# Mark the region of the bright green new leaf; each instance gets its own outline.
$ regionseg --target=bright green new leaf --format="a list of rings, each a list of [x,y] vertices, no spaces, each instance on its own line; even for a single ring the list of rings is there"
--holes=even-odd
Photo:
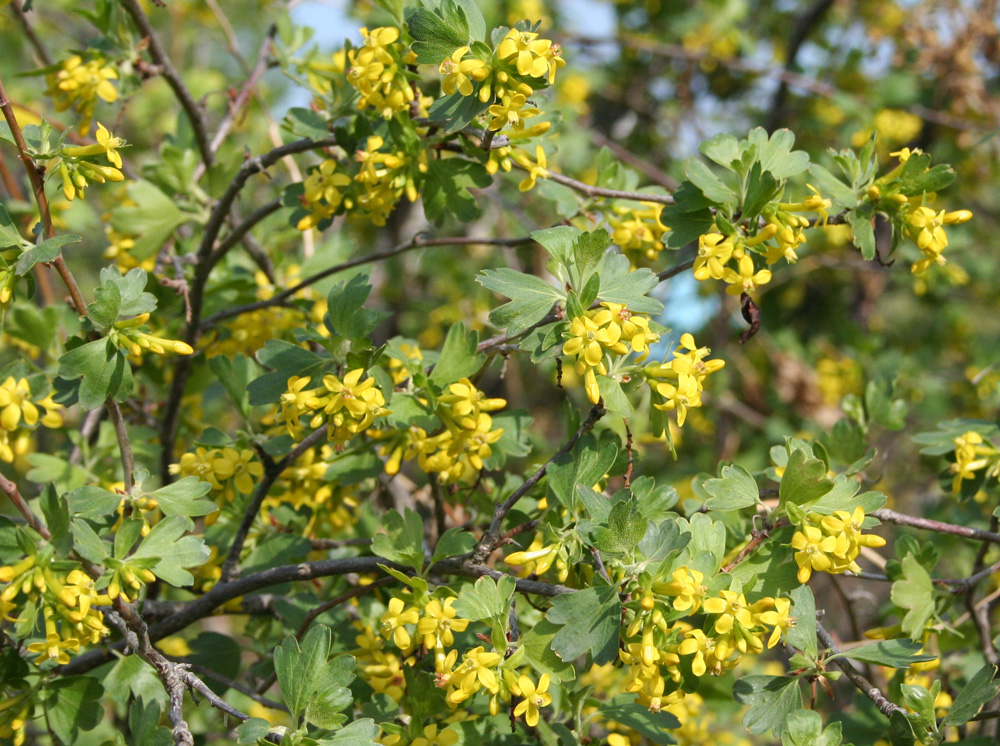
[[[478,578],[473,587],[466,587],[459,595],[453,606],[460,617],[474,621],[485,621],[498,620],[505,624],[510,610],[512,596],[516,588],[516,583],[513,577],[505,576],[498,581],[490,577],[485,576]]]
[[[800,709],[791,712],[787,715],[785,729],[781,735],[782,741],[782,746],[839,746],[842,742],[842,725],[838,722],[834,722],[824,730],[822,718],[818,712]]]
[[[100,339],[77,346],[60,356],[59,376],[68,381],[82,379],[78,389],[78,399],[81,406],[88,411],[102,406],[109,397],[118,402],[123,402],[130,395],[134,384],[131,366],[124,353],[108,339]]]
[[[104,693],[104,689],[99,681],[89,676],[73,676],[54,679],[46,684],[45,708],[47,725],[55,735],[64,743],[74,743],[80,731],[89,731],[96,727],[103,719],[105,713],[100,701]]]
[[[665,746],[676,743],[670,732],[680,727],[680,723],[674,715],[664,710],[653,712],[648,708],[636,703],[634,695],[622,694],[607,700],[599,709],[600,716],[624,725],[635,730],[653,743]]]
[[[336,285],[328,294],[328,310],[323,322],[332,334],[351,338],[364,337],[370,334],[380,319],[380,313],[363,307],[373,289],[365,275],[356,275],[344,283]]]
[[[430,563],[433,564],[442,559],[464,555],[472,550],[477,544],[476,538],[473,534],[461,527],[453,527],[442,534],[435,547]]]
[[[194,517],[207,515],[218,510],[218,506],[212,500],[203,498],[210,492],[212,487],[210,483],[201,480],[194,476],[188,476],[147,494],[147,497],[155,499],[161,511],[167,516],[185,516]]]
[[[829,492],[835,483],[826,476],[828,469],[825,463],[820,459],[812,457],[803,449],[795,448],[790,451],[787,464],[779,486],[779,512],[786,503],[790,502],[798,506],[807,506]]]
[[[856,660],[899,669],[905,669],[915,663],[934,660],[937,656],[919,653],[923,647],[919,642],[907,639],[890,639],[862,645],[829,657],[828,660],[844,657]]]
[[[656,315],[662,312],[663,304],[654,298],[648,297],[647,293],[659,284],[659,280],[655,274],[647,268],[639,268],[632,270],[628,258],[618,253],[604,254],[598,269],[600,276],[600,290],[598,296],[599,300],[626,305],[631,312]]]
[[[480,163],[457,158],[455,159],[435,159],[428,162],[422,197],[425,214],[430,221],[438,225],[442,224],[446,218],[452,218],[460,222],[470,223],[480,216],[480,202],[470,189],[488,187],[492,182],[492,177]]]
[[[83,240],[80,236],[67,234],[48,239],[34,246],[22,253],[16,265],[16,274],[20,276],[26,275],[36,263],[52,262],[60,255],[62,246]]]
[[[600,528],[595,532],[593,541],[596,548],[603,552],[619,555],[631,555],[638,547],[639,543],[645,535],[647,527],[647,521],[637,509],[636,502],[634,498],[617,502],[611,507],[606,526]]]
[[[943,726],[956,726],[964,724],[977,714],[984,705],[994,699],[1000,692],[1000,679],[996,679],[997,669],[994,665],[986,665],[973,676],[959,693],[941,724]]]
[[[464,323],[458,322],[450,327],[439,357],[430,375],[430,380],[437,385],[443,387],[462,378],[470,376],[480,369],[486,359],[486,355],[477,352],[478,340],[478,332],[471,330],[467,331]]]
[[[565,295],[561,293],[554,287],[540,278],[507,268],[501,268],[493,270],[483,270],[475,280],[485,287],[511,299],[509,302],[493,310],[490,315],[490,323],[499,329],[506,329],[508,335],[515,335],[526,330],[546,317],[556,303],[565,299]]]
[[[415,41],[412,46],[418,64],[437,64],[451,55],[454,50],[470,43],[470,32],[465,10],[452,0],[444,0],[434,11],[421,7],[410,15],[407,21],[411,35]]]
[[[790,614],[797,622],[788,628],[787,639],[788,644],[804,653],[812,660],[816,660],[818,653],[817,626],[815,600],[812,591],[808,585],[800,585],[790,593],[792,603]]]
[[[111,224],[114,229],[124,235],[135,236],[135,243],[128,253],[139,262],[154,255],[165,244],[176,228],[183,224],[189,218],[177,206],[176,202],[148,181],[137,180],[128,182],[126,188],[129,199],[136,206],[124,205],[116,208],[112,211]]]

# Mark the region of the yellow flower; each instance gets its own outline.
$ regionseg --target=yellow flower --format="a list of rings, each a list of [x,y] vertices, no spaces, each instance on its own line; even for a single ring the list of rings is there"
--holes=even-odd
[[[519,185],[519,190],[523,192],[531,190],[536,184],[538,178],[548,178],[550,173],[547,169],[547,164],[546,155],[541,145],[537,145],[535,162],[532,162],[529,156],[521,151],[516,151],[515,156],[515,160],[524,168],[528,171],[528,175]]]
[[[674,570],[671,581],[655,587],[655,590],[674,597],[673,608],[677,611],[685,611],[691,614],[696,613],[701,606],[707,589],[703,584],[704,574],[696,570],[691,570],[684,565]]]
[[[833,563],[828,555],[835,550],[837,541],[834,536],[825,536],[818,526],[804,526],[793,535],[791,546],[796,550],[794,557],[799,569],[797,575],[800,583],[807,583],[814,570],[824,572],[828,571],[833,567]]]
[[[524,129],[524,119],[538,115],[541,111],[532,107],[524,108],[528,100],[523,93],[506,93],[499,103],[490,106],[488,112],[491,118],[488,125],[489,130],[498,131],[506,125],[517,131]]]
[[[0,386],[0,426],[9,431],[15,430],[23,419],[26,425],[33,426],[38,422],[39,414],[37,407],[30,400],[30,389],[27,379],[23,378],[16,380],[12,377],[8,377]]]
[[[253,451],[249,449],[238,450],[231,448],[225,448],[218,452],[212,464],[216,478],[222,481],[233,478],[236,489],[245,494],[249,494],[254,490],[255,480],[263,477],[263,465],[253,460],[255,456]]]
[[[429,649],[434,649],[439,643],[444,646],[450,646],[454,644],[454,631],[462,632],[468,627],[469,619],[456,619],[457,612],[452,608],[452,604],[456,601],[457,597],[447,597],[443,602],[437,599],[433,599],[424,607],[424,615],[418,623],[418,633],[424,637],[424,645]]]
[[[449,729],[439,731],[437,724],[431,724],[424,727],[422,736],[414,739],[411,743],[411,746],[454,746],[460,738],[457,732]]]
[[[700,235],[698,253],[695,259],[693,270],[695,278],[700,281],[711,279],[722,280],[726,272],[725,265],[731,260],[735,246],[732,237],[725,237],[717,232]]]
[[[521,675],[518,680],[518,686],[522,700],[515,708],[514,717],[525,716],[525,723],[531,727],[538,725],[540,709],[552,703],[552,697],[547,692],[550,682],[550,676],[546,673],[541,676],[537,686],[527,676]]]
[[[666,411],[677,411],[677,424],[682,427],[686,419],[688,409],[701,407],[701,392],[696,377],[689,375],[679,375],[676,385],[666,381],[653,383],[650,384],[652,389],[666,401],[654,404],[655,408]]]
[[[722,279],[730,286],[726,288],[726,294],[737,295],[753,292],[759,286],[768,283],[772,276],[770,271],[764,268],[756,272],[752,258],[745,254],[738,261],[738,269],[735,271],[729,268],[725,269]]]
[[[469,46],[462,46],[457,49],[439,65],[439,71],[444,77],[442,83],[442,91],[446,94],[453,94],[456,90],[463,96],[471,96],[474,91],[474,83],[484,80],[489,73],[489,69],[484,61],[473,57],[463,59],[470,51]]]
[[[796,619],[789,615],[791,601],[787,598],[764,598],[754,604],[751,608],[758,622],[773,627],[772,632],[767,642],[767,648],[773,648],[787,630],[795,626]]]
[[[381,633],[387,639],[392,638],[395,645],[402,650],[408,649],[411,644],[411,638],[405,626],[409,624],[417,624],[419,620],[419,612],[414,608],[406,609],[403,601],[397,598],[393,598],[389,600],[388,609],[381,618]]]

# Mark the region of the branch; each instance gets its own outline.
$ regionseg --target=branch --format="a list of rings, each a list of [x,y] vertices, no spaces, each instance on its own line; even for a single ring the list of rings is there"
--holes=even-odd
[[[14,0],[11,4],[12,11],[22,26],[23,31],[25,35],[36,54],[43,67],[51,66],[53,62],[41,40],[38,37],[24,10],[22,0]]]
[[[675,203],[673,196],[660,194],[629,191],[611,189],[590,185],[559,173],[550,171],[545,178],[573,189],[589,197],[601,197],[609,199],[618,199],[670,205]],[[527,168],[515,163],[515,167],[523,171],[528,172]]]
[[[945,523],[933,520],[905,515],[889,509],[879,509],[869,514],[882,521],[909,526],[920,529],[933,531],[988,542],[1000,544],[1000,533],[959,525]]]
[[[814,5],[810,8],[799,18],[794,27],[789,41],[784,70],[786,74],[792,73],[792,68],[796,66],[797,56],[808,35],[820,21],[833,4],[833,0],[817,0]],[[784,112],[788,89],[788,78],[782,78],[769,107],[769,112],[765,128],[770,132],[779,126],[784,118]]]
[[[130,492],[133,486],[134,460],[130,440],[120,407],[114,399],[109,397],[105,404],[114,428],[120,452],[120,456],[123,468],[123,480],[125,492]]]
[[[606,412],[605,408],[599,403],[592,407],[587,417],[568,441],[544,464],[540,467],[503,502],[497,505],[489,528],[472,555],[472,561],[477,565],[481,564],[494,549],[499,538],[502,522],[514,505],[544,477],[549,466],[564,455],[570,452],[577,442],[593,429]]]
[[[272,42],[277,30],[275,25],[271,24],[267,31],[258,53],[257,59],[254,66],[221,122],[210,144],[210,149],[212,153],[216,152],[230,132],[237,119],[253,94],[254,88],[267,68],[268,57],[270,53]]]
[[[34,513],[20,494],[17,485],[12,481],[0,474],[0,491],[4,492],[25,519],[27,525],[46,540],[51,539],[51,534],[43,522]]]
[[[222,567],[221,582],[227,582],[232,579],[238,567],[241,552],[247,537],[258,515],[261,506],[274,482],[286,468],[293,464],[305,452],[327,439],[327,427],[324,425],[310,433],[290,452],[278,462],[268,459],[264,462],[264,474],[256,489],[244,515]]]
[[[244,163],[223,195],[216,203],[210,215],[196,256],[197,262],[190,292],[191,315],[184,341],[193,347],[197,343],[201,328],[201,316],[205,289],[211,269],[209,262],[216,240],[233,204],[249,178],[254,174],[262,172],[287,155],[330,146],[337,142],[334,138],[318,141],[304,139],[276,147],[264,155],[251,158]],[[162,445],[160,475],[165,485],[173,481],[168,469],[173,458],[172,447],[175,438],[181,400],[194,356],[183,356],[177,360],[160,427],[160,441]]]
[[[866,696],[870,699],[887,718],[895,712],[905,713],[905,709],[890,701],[877,687],[872,684],[845,658],[837,658],[831,662],[843,671],[847,678]],[[821,624],[817,624],[817,636],[821,643],[835,654],[841,651],[830,634]]]
[[[367,573],[380,572],[379,564],[394,567],[393,563],[379,556],[330,559],[275,567],[215,585],[205,594],[186,604],[182,610],[148,628],[149,639],[153,642],[176,633],[197,621],[212,614],[214,610],[234,599],[262,589],[284,584],[352,573]],[[76,675],[84,673],[111,660],[126,647],[126,641],[120,640],[100,650],[93,650],[76,657],[68,664],[57,669],[60,675]],[[456,558],[438,562],[431,568],[431,572],[444,575],[455,575],[477,578],[485,575],[498,580],[507,575],[490,567]],[[565,586],[515,577],[516,588],[519,593],[551,597],[576,590]],[[403,572],[409,568],[396,567]]]
[[[531,243],[533,239],[527,237],[510,239],[483,237],[463,237],[432,239],[421,239],[419,234],[410,241],[388,250],[350,260],[326,269],[267,299],[242,306],[221,311],[202,322],[203,329],[212,326],[223,320],[271,306],[282,304],[302,290],[334,274],[365,264],[384,260],[417,249],[438,246],[460,246],[481,244],[505,246],[515,246]]]
[[[252,212],[238,225],[234,228],[210,255],[208,261],[209,268],[213,268],[236,243],[240,242],[253,227],[270,215],[282,208],[282,203],[280,199],[275,199],[263,205]]]
[[[208,141],[207,128],[203,113],[173,66],[148,18],[137,0],[121,0],[122,4],[148,42],[150,55],[160,69],[160,73],[165,79],[188,116],[202,160],[206,166],[211,166],[214,160],[213,151]]]

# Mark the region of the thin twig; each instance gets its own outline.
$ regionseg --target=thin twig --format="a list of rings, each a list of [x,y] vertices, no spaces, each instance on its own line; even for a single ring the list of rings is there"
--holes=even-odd
[[[905,515],[892,510],[882,508],[874,511],[870,514],[881,521],[914,527],[920,529],[933,531],[988,542],[1000,544],[1000,533],[923,518]]]
[[[330,276],[364,264],[380,261],[417,249],[438,246],[461,246],[482,244],[487,245],[514,246],[530,243],[532,239],[528,237],[510,239],[485,237],[463,237],[432,239],[422,239],[418,236],[403,244],[385,251],[353,259],[326,269],[301,281],[295,285],[267,299],[249,304],[221,311],[206,319],[202,323],[203,329],[212,326],[223,320],[264,308],[282,304],[302,290]]]
[[[133,477],[135,469],[131,443],[120,407],[114,399],[110,398],[104,402],[115,430],[120,453],[120,458],[122,463],[124,488],[126,492],[131,492],[133,485]]]
[[[472,555],[472,561],[477,564],[482,563],[494,549],[499,538],[502,522],[514,505],[544,477],[549,466],[571,450],[581,438],[591,431],[607,410],[600,404],[595,404],[572,437],[551,457],[529,477],[504,501],[497,505],[489,528]]]
[[[30,527],[37,533],[47,540],[51,538],[51,534],[40,518],[34,513],[20,494],[17,485],[12,481],[0,474],[0,491],[4,492],[24,518],[28,526]]]
[[[872,684],[845,658],[837,658],[831,662],[842,670],[847,678],[866,696],[871,700],[886,717],[890,717],[895,712],[905,713],[905,709],[890,701],[877,687]],[[822,644],[835,654],[842,652],[831,635],[821,624],[817,624],[817,636]]]
[[[206,166],[211,166],[214,161],[213,151],[209,143],[204,115],[167,55],[150,21],[137,0],[121,0],[122,4],[148,42],[150,55],[187,115],[190,122],[199,151]]]

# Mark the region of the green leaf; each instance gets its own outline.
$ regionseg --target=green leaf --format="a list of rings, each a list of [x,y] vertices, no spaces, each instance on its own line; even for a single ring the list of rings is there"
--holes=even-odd
[[[225,355],[216,355],[208,359],[209,367],[222,385],[245,420],[249,417],[248,387],[254,373],[255,366],[251,360],[242,354],[237,354],[233,359]]]
[[[893,386],[891,381],[882,378],[870,380],[865,389],[865,407],[869,420],[882,426],[889,430],[901,430],[905,423],[906,407],[905,402],[901,399],[893,399]]]
[[[442,534],[437,543],[430,561],[431,565],[442,559],[464,555],[471,551],[477,544],[477,539],[472,533],[460,527],[453,527]]]
[[[557,289],[540,278],[507,268],[501,268],[493,270],[484,270],[475,278],[481,285],[511,299],[509,302],[493,310],[489,317],[491,324],[497,328],[506,330],[508,335],[516,335],[526,330],[546,317],[557,302],[566,298]]]
[[[995,698],[1000,691],[1000,680],[996,679],[997,669],[994,665],[987,665],[982,668],[973,676],[959,693],[941,724],[943,726],[955,726],[962,725],[970,720],[979,712],[983,705]]]
[[[635,730],[642,736],[654,743],[666,746],[677,742],[668,732],[679,728],[681,724],[674,715],[665,710],[654,712],[636,702],[634,695],[622,694],[610,699],[599,707],[600,716]]]
[[[151,570],[155,575],[166,582],[177,587],[190,586],[194,581],[194,577],[185,568],[198,567],[207,561],[211,553],[201,536],[183,535],[195,526],[187,517],[176,515],[165,518],[152,528],[130,559],[134,561],[147,558],[159,560]]]
[[[749,707],[741,721],[751,734],[760,735],[769,731],[780,737],[786,726],[786,719],[789,713],[802,708],[802,700],[798,680],[794,678],[758,675],[744,677],[734,683],[733,692],[735,700]]]
[[[901,178],[900,189],[901,193],[908,196],[915,196],[939,191],[950,185],[956,178],[956,173],[950,165],[944,164],[939,164],[918,175],[913,176],[905,175]]]
[[[112,211],[111,226],[120,233],[135,237],[135,243],[129,254],[137,260],[141,261],[155,255],[171,236],[174,230],[187,221],[187,216],[177,207],[176,202],[148,181],[138,180],[129,182],[126,188],[129,200],[137,206],[120,206]]]
[[[304,713],[319,682],[321,671],[326,667],[330,652],[331,637],[329,628],[323,625],[316,625],[311,628],[302,641],[301,648],[297,639],[292,635],[288,635],[274,651],[274,666],[282,698],[292,714],[298,718]]]
[[[585,232],[579,235],[573,243],[572,250],[573,262],[577,276],[578,290],[582,291],[590,279],[592,274],[600,265],[608,248],[612,245],[612,238],[605,229],[599,229],[592,232]]]
[[[188,476],[145,495],[158,501],[158,506],[165,516],[183,516],[194,517],[207,515],[219,509],[213,500],[201,499],[210,492],[212,485],[194,476]]]
[[[332,736],[321,739],[316,742],[318,746],[378,746],[378,740],[380,732],[380,728],[372,719],[364,718],[352,722],[338,731]]]
[[[782,746],[839,746],[842,742],[842,725],[838,722],[832,723],[824,732],[822,719],[818,712],[811,710],[798,709],[787,714],[785,730],[782,734]]]
[[[890,717],[889,738],[891,746],[913,746],[917,743],[912,726],[905,713],[896,709]]]
[[[434,122],[442,124],[444,134],[452,134],[462,129],[468,125],[488,108],[489,103],[482,103],[476,95],[463,96],[459,91],[436,99],[428,110],[428,119]]]
[[[551,607],[546,616],[549,621],[562,627],[552,640],[552,649],[564,662],[570,662],[589,652],[595,664],[602,665],[617,659],[621,621],[621,606],[616,587],[600,586],[560,595],[553,598]]]
[[[161,710],[159,703],[154,700],[147,703],[140,699],[135,699],[129,707],[129,730],[134,742],[146,746],[170,746],[174,743],[171,732],[168,728],[159,725]]]
[[[29,272],[36,263],[51,262],[61,254],[61,247],[67,244],[79,242],[83,238],[79,236],[67,234],[51,238],[40,243],[23,252],[17,261],[15,272],[18,276],[23,276]]]
[[[494,620],[506,623],[510,611],[511,599],[516,589],[516,583],[513,577],[503,576],[499,581],[487,576],[478,578],[473,587],[466,587],[459,595],[454,604],[454,608],[460,617],[474,621],[489,621]]]
[[[240,643],[231,635],[208,631],[202,631],[190,643],[191,653],[185,660],[202,666],[230,680],[238,680],[240,671],[242,650]],[[221,696],[229,689],[227,685],[211,677],[206,677],[205,683],[217,694]]]
[[[411,36],[415,40],[412,46],[418,64],[438,64],[451,55],[458,48],[470,43],[470,33],[465,11],[452,0],[444,0],[435,11],[421,8],[414,12],[407,21]]]
[[[493,178],[481,163],[458,158],[430,160],[424,175],[424,185],[421,197],[428,220],[440,226],[448,216],[464,224],[474,221],[481,213],[479,199],[469,190],[473,188],[484,188],[492,184]]]
[[[589,486],[595,484],[612,466],[617,458],[618,446],[612,439],[606,438],[600,441],[595,434],[590,433],[579,441],[571,453],[565,454],[547,469],[547,493],[550,498],[574,511],[578,502],[577,493],[577,485]]]
[[[773,132],[769,139],[764,128],[756,128],[750,132],[748,139],[750,143],[757,145],[757,156],[763,170],[769,172],[776,180],[781,181],[806,171],[810,164],[809,154],[804,151],[793,151],[795,136],[789,129],[780,129]]]
[[[891,599],[893,603],[907,611],[901,623],[902,631],[912,638],[920,638],[923,634],[925,625],[934,613],[933,584],[927,571],[913,555],[906,555],[901,562],[903,577],[892,584],[891,591]]]
[[[84,559],[97,564],[103,563],[108,555],[109,547],[85,521],[74,519],[71,526],[75,549]]]
[[[429,377],[434,384],[444,387],[462,378],[470,376],[481,368],[486,359],[486,355],[477,352],[478,340],[478,332],[471,330],[467,331],[464,323],[458,322],[450,327],[439,357]]]
[[[103,719],[105,713],[100,701],[105,689],[96,679],[88,676],[73,676],[55,679],[46,685],[45,709],[49,728],[62,742],[67,744],[76,742],[79,732],[93,730]]]
[[[789,454],[787,464],[779,486],[779,512],[786,503],[790,502],[798,506],[804,506],[818,500],[833,488],[834,482],[827,477],[828,466],[820,459],[812,457],[803,449],[793,447]]]
[[[632,269],[629,259],[621,254],[612,253],[604,255],[598,269],[600,276],[600,289],[598,298],[602,301],[624,304],[633,312],[657,315],[663,311],[663,303],[645,295],[659,284],[659,280],[655,274],[647,268]]]
[[[424,562],[423,541],[423,526],[420,515],[407,507],[402,515],[397,511],[389,511],[383,516],[381,525],[385,532],[376,534],[373,538],[372,547],[373,553],[403,566],[416,568],[418,572],[422,571]]]
[[[855,244],[861,251],[863,258],[869,261],[873,260],[876,254],[876,243],[873,223],[874,209],[870,202],[862,202],[858,207],[848,212],[846,218],[852,230]]]
[[[725,168],[732,170],[732,163],[740,158],[739,141],[733,135],[720,133],[710,140],[702,141],[699,145],[699,150],[707,157]]]
[[[736,204],[736,196],[730,187],[715,175],[708,166],[698,159],[694,158],[685,162],[684,171],[686,176],[709,200],[720,205]]]
[[[742,208],[741,219],[755,220],[767,204],[776,198],[782,188],[770,172],[762,169],[760,163],[755,163],[752,167],[747,179],[746,194]]]
[[[845,657],[864,662],[900,669],[908,668],[912,664],[925,661],[934,660],[936,656],[919,653],[923,646],[914,640],[904,639],[890,639],[855,647],[843,652],[828,657],[828,660]]]
[[[816,660],[818,652],[816,609],[813,593],[807,585],[801,585],[790,592],[792,603],[790,611],[791,616],[795,618],[796,622],[794,626],[790,626],[787,633],[787,640],[788,644],[804,653],[812,660]]]
[[[269,339],[264,348],[258,351],[256,357],[260,364],[273,370],[254,380],[248,385],[249,403],[253,405],[270,404],[278,402],[282,393],[286,392],[288,379],[296,375],[316,379],[310,382],[314,386],[320,385],[319,376],[323,369],[323,361],[317,354],[292,343],[277,339]]]
[[[62,355],[59,360],[59,376],[68,381],[82,379],[78,392],[79,403],[85,410],[92,410],[102,406],[109,397],[118,402],[123,402],[131,392],[133,387],[133,379],[131,367],[125,355],[108,339],[99,339],[81,345],[70,350]]]
[[[271,731],[270,723],[266,720],[261,718],[252,717],[236,727],[237,743],[242,745],[257,744],[261,738],[266,738]]]
[[[559,683],[565,681],[570,681],[576,678],[576,670],[571,662],[564,661],[553,651],[552,642],[560,627],[543,618],[536,623],[520,639],[520,649],[524,651],[525,660],[536,672],[549,674],[554,683]]]
[[[31,245],[21,235],[19,230],[2,204],[0,204],[0,248],[5,248],[11,246],[22,247]]]
[[[705,502],[705,507],[709,510],[719,510],[723,511],[738,510],[755,505],[759,500],[759,490],[753,477],[742,466],[732,465],[723,467],[721,471],[721,478],[714,478],[706,481],[703,487],[712,497]]]
[[[822,196],[831,199],[833,208],[838,210],[854,208],[857,204],[858,200],[857,196],[853,190],[821,165],[813,163],[809,169],[813,182]]]
[[[616,502],[611,508],[607,522],[607,527],[601,527],[595,532],[593,542],[595,547],[603,552],[621,555],[629,555],[635,551],[646,532],[647,526],[647,520],[638,512],[635,498]]]
[[[50,542],[61,556],[67,556],[72,546],[72,538],[70,534],[70,515],[65,497],[58,494],[53,485],[47,485],[40,495],[40,503],[43,515],[51,535]]]
[[[601,401],[607,410],[623,417],[628,417],[633,414],[634,408],[623,390],[621,384],[617,381],[606,376],[598,375],[597,380]]]
[[[123,495],[105,489],[94,485],[85,485],[69,492],[65,495],[70,511],[75,514],[88,517],[96,517],[109,514],[117,510],[123,499]]]
[[[328,310],[323,322],[332,334],[353,338],[365,337],[372,332],[379,320],[380,313],[363,307],[373,289],[365,275],[355,275],[347,281],[336,285],[327,296]]]
[[[169,702],[169,698],[161,682],[152,666],[135,655],[120,657],[104,678],[103,683],[106,694],[115,701],[124,702],[131,696],[148,702],[155,701],[165,708]]]

